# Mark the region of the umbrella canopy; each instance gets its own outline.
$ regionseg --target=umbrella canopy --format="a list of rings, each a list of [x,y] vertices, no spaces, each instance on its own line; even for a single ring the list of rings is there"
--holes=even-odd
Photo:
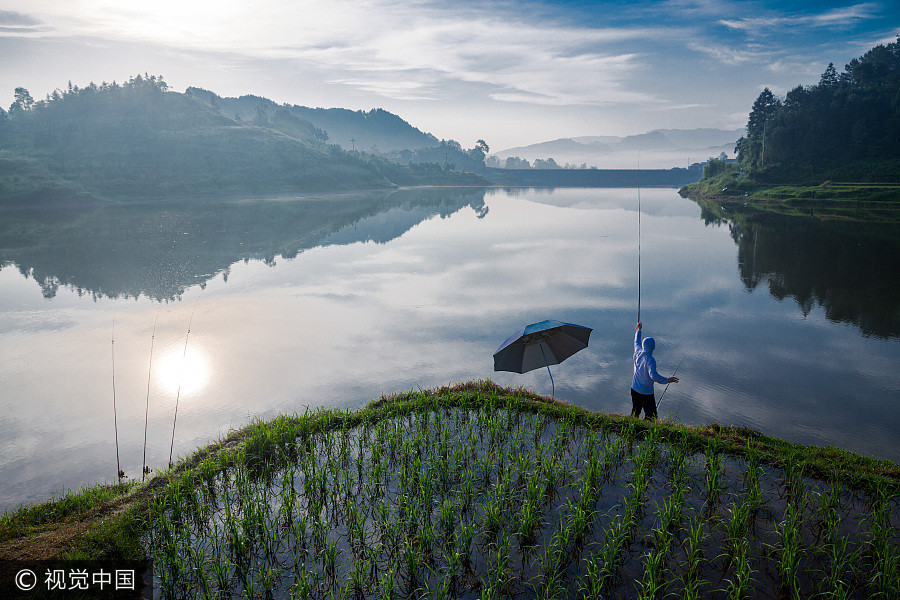
[[[542,322],[529,325],[507,339],[494,354],[494,371],[506,371],[523,373],[546,366],[558,364],[578,351],[587,347],[590,334],[592,329],[584,326],[552,320],[547,320]]]
[[[545,366],[558,364],[575,353],[587,347],[592,328],[551,320],[529,325],[507,339],[493,355],[495,371],[507,371],[523,373]]]

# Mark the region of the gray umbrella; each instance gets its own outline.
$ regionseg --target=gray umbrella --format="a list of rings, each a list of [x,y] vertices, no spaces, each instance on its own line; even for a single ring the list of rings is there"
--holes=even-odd
[[[590,334],[593,329],[583,326],[551,320],[529,325],[507,339],[494,354],[494,371],[506,371],[523,373],[546,366],[550,375],[554,398],[555,396],[555,385],[548,365],[557,365],[578,351],[587,347]]]

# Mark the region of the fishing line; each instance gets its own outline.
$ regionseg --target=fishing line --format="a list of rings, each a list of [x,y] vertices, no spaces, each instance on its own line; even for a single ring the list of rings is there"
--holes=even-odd
[[[659,408],[668,389],[669,385],[669,383],[667,383],[663,393],[660,398],[659,403],[657,403],[657,409]],[[683,363],[684,362],[684,358],[682,358],[672,375],[673,378],[676,375],[678,370]]]
[[[150,359],[148,369],[148,376],[147,395],[145,413],[145,423],[142,472],[142,482],[150,470],[146,462],[147,434],[149,406],[149,400],[151,381],[152,360],[155,336],[155,332],[157,327],[159,312],[159,306],[155,317],[153,330],[151,338]]]
[[[172,439],[170,447],[169,466],[171,469],[172,463],[172,456],[174,445],[174,439],[178,407],[180,396],[180,392],[183,375],[186,354],[193,316],[200,299],[199,295],[198,298],[191,312],[189,320],[183,353],[181,373],[179,377],[179,381],[176,398],[175,414],[174,415],[173,424]]]
[[[117,432],[117,414],[116,401],[115,378],[115,355],[114,351],[115,335],[115,325],[116,309],[114,313],[112,328],[111,345],[112,367],[112,386],[113,396],[114,418],[114,424],[117,466],[117,474],[119,479],[123,478],[125,474],[120,465],[119,448]]]

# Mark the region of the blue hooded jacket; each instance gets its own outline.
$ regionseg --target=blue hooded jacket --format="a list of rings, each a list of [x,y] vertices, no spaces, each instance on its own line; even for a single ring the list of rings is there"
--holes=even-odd
[[[634,369],[634,374],[632,387],[636,392],[647,395],[652,395],[654,392],[653,382],[664,383],[668,383],[668,378],[659,375],[656,369],[656,362],[652,355],[656,343],[652,337],[648,337],[641,342],[642,333],[639,329],[635,334]]]

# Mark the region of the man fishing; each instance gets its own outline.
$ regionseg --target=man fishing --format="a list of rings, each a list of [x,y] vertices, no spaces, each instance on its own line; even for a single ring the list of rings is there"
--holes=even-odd
[[[631,392],[633,407],[631,415],[639,418],[642,408],[646,419],[656,418],[657,412],[654,394],[654,381],[661,383],[676,383],[680,380],[676,377],[663,377],[656,371],[656,362],[652,355],[656,343],[652,337],[648,337],[642,340],[642,323],[638,322],[636,326],[634,360],[634,374]]]

